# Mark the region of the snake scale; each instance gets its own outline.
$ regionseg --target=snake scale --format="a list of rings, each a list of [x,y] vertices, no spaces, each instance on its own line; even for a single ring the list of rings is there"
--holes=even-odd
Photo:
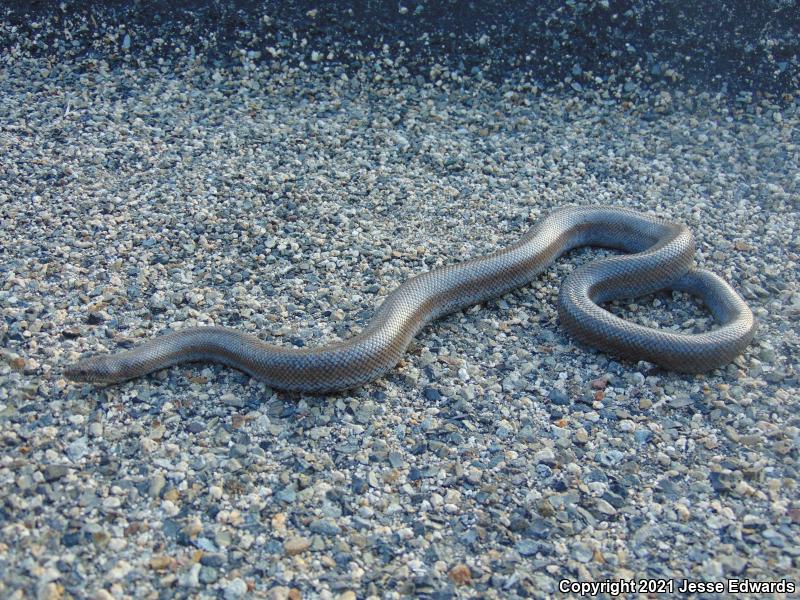
[[[578,340],[610,353],[634,360],[646,360],[678,372],[703,372],[728,363],[743,351],[753,337],[755,325],[751,310],[725,280],[707,270],[693,269],[694,239],[689,229],[633,210],[614,207],[567,207],[558,208],[534,224],[518,241],[491,254],[429,271],[408,279],[387,296],[362,332],[348,339],[315,348],[292,348],[267,344],[255,336],[224,327],[194,327],[157,337],[127,351],[85,358],[64,370],[67,377],[76,381],[118,383],[181,363],[197,361],[218,362],[245,372],[275,388],[313,393],[322,393],[355,387],[377,378],[397,364],[413,337],[428,323],[441,316],[502,295],[528,283],[565,252],[584,245],[616,248],[628,253],[590,261],[571,272],[560,288],[558,307],[561,324]],[[720,326],[702,333],[690,334],[650,328],[625,321],[600,307],[601,303],[616,299],[637,297],[662,289],[685,291],[701,298]]]

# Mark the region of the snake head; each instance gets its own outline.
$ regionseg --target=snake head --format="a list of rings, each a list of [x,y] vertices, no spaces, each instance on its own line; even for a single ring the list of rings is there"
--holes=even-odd
[[[64,375],[69,379],[76,382],[81,382],[100,383],[114,381],[108,367],[108,362],[105,356],[100,355],[83,359],[71,365],[67,366],[64,370]]]

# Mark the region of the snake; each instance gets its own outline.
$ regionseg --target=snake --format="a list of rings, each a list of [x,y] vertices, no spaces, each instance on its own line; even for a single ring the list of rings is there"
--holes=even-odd
[[[679,373],[703,373],[730,363],[748,346],[756,330],[752,311],[725,279],[707,270],[694,267],[695,242],[690,228],[633,209],[613,206],[565,206],[556,209],[534,223],[519,240],[490,254],[427,271],[409,278],[389,293],[360,332],[352,337],[316,347],[288,347],[266,343],[254,335],[221,326],[192,327],[157,336],[122,352],[89,356],[65,368],[65,376],[72,381],[115,384],[179,364],[191,362],[214,362],[238,369],[276,389],[318,394],[355,388],[382,376],[399,362],[413,338],[432,320],[497,297],[530,283],[562,254],[584,245],[611,248],[625,252],[601,257],[574,268],[563,280],[558,295],[559,322],[579,342],[624,359],[645,361]],[[600,306],[611,301],[635,298],[662,290],[683,291],[699,298],[717,322],[714,328],[696,333],[649,327],[622,319]]]

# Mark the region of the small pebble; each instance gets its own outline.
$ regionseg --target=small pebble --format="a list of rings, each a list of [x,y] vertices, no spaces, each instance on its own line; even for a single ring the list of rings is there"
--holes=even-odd
[[[287,555],[294,556],[303,553],[311,547],[311,541],[307,538],[298,536],[291,538],[284,543],[284,549]]]

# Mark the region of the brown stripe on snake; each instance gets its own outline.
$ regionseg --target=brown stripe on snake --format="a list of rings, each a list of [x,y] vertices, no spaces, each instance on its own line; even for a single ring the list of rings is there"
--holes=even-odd
[[[617,248],[631,254],[597,259],[574,270],[562,284],[559,297],[560,322],[577,339],[608,352],[635,360],[646,360],[679,372],[703,372],[725,364],[741,353],[753,337],[755,327],[752,312],[729,284],[709,271],[693,269],[694,239],[688,228],[628,209],[612,207],[566,207],[555,210],[535,224],[516,243],[488,255],[414,276],[390,293],[360,335],[316,348],[295,349],[268,344],[254,336],[224,327],[195,327],[154,338],[128,351],[86,358],[64,370],[67,377],[76,381],[114,383],[128,380],[181,363],[201,361],[217,362],[243,371],[275,388],[317,393],[353,388],[379,377],[397,363],[413,338],[430,320],[504,294],[530,282],[564,252],[585,245]],[[645,327],[622,320],[599,306],[601,302],[644,295],[662,289],[682,290],[701,298],[720,326],[700,334],[686,334]]]

